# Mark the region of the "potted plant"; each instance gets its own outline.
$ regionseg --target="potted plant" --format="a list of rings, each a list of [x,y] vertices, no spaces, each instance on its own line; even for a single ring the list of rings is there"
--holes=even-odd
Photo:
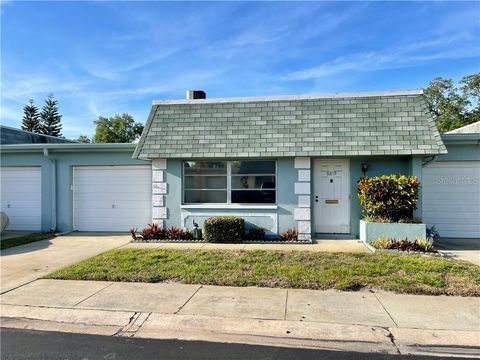
[[[358,195],[364,216],[360,223],[360,239],[364,242],[369,242],[380,237],[385,236],[392,239],[403,239],[414,240],[418,238],[426,238],[426,225],[418,222],[413,217],[414,211],[417,207],[418,196],[420,184],[416,176],[394,175],[385,176],[366,178],[361,178],[358,183]]]

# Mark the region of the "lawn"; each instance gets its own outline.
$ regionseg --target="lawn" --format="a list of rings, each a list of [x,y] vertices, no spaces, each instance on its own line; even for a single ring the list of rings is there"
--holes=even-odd
[[[55,235],[51,233],[32,233],[34,234],[30,234],[13,238],[2,240],[0,242],[0,250],[2,250],[13,247],[30,243],[42,240],[50,239],[55,237]]]
[[[480,267],[466,262],[414,255],[342,253],[287,252],[275,251],[178,250],[167,249],[118,249],[104,253],[50,274],[46,278],[59,279],[119,281],[126,282],[174,282],[230,286],[250,286],[290,288],[356,290],[364,288],[381,289],[401,293],[420,294],[480,296]]]

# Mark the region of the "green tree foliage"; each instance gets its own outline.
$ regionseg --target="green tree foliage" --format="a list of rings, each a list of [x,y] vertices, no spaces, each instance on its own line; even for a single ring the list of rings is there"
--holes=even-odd
[[[456,87],[452,79],[446,79],[439,77],[432,80],[424,92],[430,111],[436,122],[438,129],[442,133],[467,125],[474,122],[480,121],[480,73],[464,76],[459,82]]]
[[[53,94],[50,94],[46,100],[40,115],[42,124],[42,133],[48,135],[59,137],[62,136],[61,132],[62,126],[61,121],[62,115],[60,115],[58,107],[58,102],[54,98]]]
[[[41,131],[40,115],[38,109],[34,104],[34,100],[29,100],[28,104],[24,106],[23,111],[24,113],[22,121],[22,127],[21,125],[22,130],[38,133],[42,132]]]
[[[92,140],[95,143],[129,143],[133,142],[139,138],[143,130],[143,125],[140,123],[136,123],[131,115],[125,113],[121,115],[117,115],[108,118],[100,116],[94,123],[96,125],[95,134]]]
[[[89,136],[83,135],[81,135],[75,140],[81,143],[91,143],[91,140],[87,137]]]

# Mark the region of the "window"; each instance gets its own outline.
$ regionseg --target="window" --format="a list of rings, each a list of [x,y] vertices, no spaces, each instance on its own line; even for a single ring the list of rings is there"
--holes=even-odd
[[[183,173],[184,179],[183,183],[184,191],[183,204],[206,204],[210,203],[227,204],[243,203],[258,204],[276,204],[276,161],[272,160],[246,160],[244,161],[184,161],[183,166]]]

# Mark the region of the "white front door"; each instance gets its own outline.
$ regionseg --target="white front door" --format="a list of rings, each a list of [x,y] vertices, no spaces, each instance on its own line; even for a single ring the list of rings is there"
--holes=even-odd
[[[128,232],[131,227],[141,229],[151,222],[151,192],[151,166],[135,165],[136,166],[82,166],[74,167],[73,176],[74,230],[83,231],[109,231]]]
[[[315,225],[315,232],[320,233],[350,233],[350,186],[349,163],[349,159],[340,159],[338,160],[315,160],[314,169],[314,203]]]

